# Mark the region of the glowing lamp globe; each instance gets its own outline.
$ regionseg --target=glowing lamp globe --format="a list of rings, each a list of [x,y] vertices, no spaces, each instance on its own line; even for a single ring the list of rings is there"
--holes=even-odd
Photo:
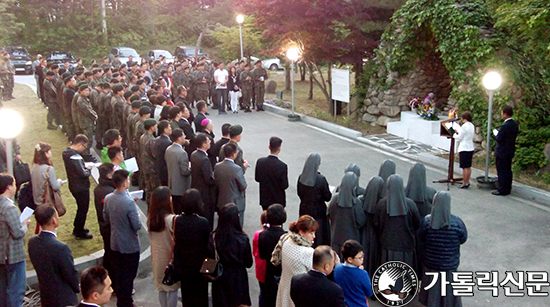
[[[287,50],[286,55],[288,59],[294,62],[295,61],[299,58],[300,54],[300,53],[298,49],[294,47],[292,47]]]
[[[12,139],[16,137],[22,130],[23,126],[23,120],[21,116],[16,112],[12,110],[8,109],[0,109],[0,138],[7,139]]]
[[[492,71],[487,73],[486,73],[482,80],[483,84],[486,89],[491,91],[495,90],[500,87],[500,86],[502,82],[502,78],[499,73]]]
[[[243,15],[239,15],[236,17],[236,21],[240,24],[242,24],[244,21],[244,17]]]

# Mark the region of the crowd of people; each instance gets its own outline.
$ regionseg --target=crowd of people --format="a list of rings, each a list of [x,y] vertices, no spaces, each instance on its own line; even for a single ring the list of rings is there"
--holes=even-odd
[[[244,230],[247,182],[244,175],[249,167],[240,145],[243,128],[240,124],[221,124],[222,137],[215,141],[213,121],[207,117],[208,103],[212,101],[222,115],[227,104],[234,113],[238,111],[238,97],[230,92],[237,86],[242,93],[242,109],[250,110],[252,85],[265,79],[260,66],[251,72],[245,62],[240,72],[232,66],[226,72],[222,61],[215,72],[205,60],[170,64],[155,60],[150,71],[147,64],[128,63],[130,71],[122,63],[106,61],[89,69],[78,66],[72,70],[48,64],[37,68],[40,85],[39,94],[48,108],[48,129],[61,128],[72,144],[62,152],[70,191],[78,204],[73,233],[77,239],[89,239],[93,236],[85,226],[90,199],[91,168],[98,167],[99,181],[92,194],[105,253],[102,266],[86,269],[79,279],[69,247],[55,238],[60,216],[54,207],[44,204],[45,185],[57,192],[65,182],[57,178],[51,160],[51,145],[42,141],[35,146],[31,173],[37,234],[28,241],[28,253],[37,273],[43,306],[77,306],[76,293],[83,292],[82,305],[105,304],[115,290],[118,306],[133,306],[133,282],[137,274],[141,247],[138,232],[142,228],[135,198],[127,192],[132,185],[143,189],[148,208],[146,226],[149,236],[154,281],[161,307],[178,306],[178,289],[184,306],[209,306],[209,284],[200,271],[205,258],[217,258],[224,268],[221,276],[212,283],[212,305],[217,306],[252,306],[246,269],[253,266],[260,286],[259,306],[368,306],[368,299],[373,297],[372,277],[379,266],[388,261],[401,261],[411,266],[426,285],[430,283],[425,272],[457,271],[461,246],[467,239],[467,230],[461,219],[451,214],[450,193],[437,191],[426,185],[426,168],[420,162],[411,167],[406,186],[393,161],[386,160],[364,188],[359,186],[361,171],[353,162],[346,168],[340,184],[332,192],[327,180],[319,171],[321,156],[315,152],[308,156],[297,182],[297,192],[300,199],[298,220],[290,223],[288,232],[283,227],[287,220],[285,191],[289,186],[287,165],[278,158],[284,141],[276,136],[269,139],[270,155],[256,161],[254,178],[259,184],[262,228],[253,235],[252,243]],[[17,188],[12,175],[0,174],[0,181],[0,253],[2,277],[0,294],[8,306],[20,306],[24,295],[25,259],[24,238],[28,221],[19,223],[19,213],[11,200]],[[420,293],[420,301],[427,306],[461,306],[460,298],[438,293],[441,285]],[[163,283],[165,269],[171,262],[180,280],[171,286]],[[136,157],[139,172],[128,173],[125,159]],[[90,150],[94,144],[100,152],[101,164],[96,164]],[[262,110],[263,91],[256,90],[256,110]]]

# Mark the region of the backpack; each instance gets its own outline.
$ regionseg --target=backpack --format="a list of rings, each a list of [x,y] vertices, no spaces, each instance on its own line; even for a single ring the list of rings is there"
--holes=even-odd
[[[32,183],[30,182],[26,182],[28,183],[23,184],[18,193],[17,200],[21,212],[23,211],[25,207],[28,207],[34,210],[36,209],[36,205],[34,202],[33,192],[32,187]]]

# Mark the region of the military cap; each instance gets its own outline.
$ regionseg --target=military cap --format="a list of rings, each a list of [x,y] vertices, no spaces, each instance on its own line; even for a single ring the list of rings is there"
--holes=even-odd
[[[89,88],[87,84],[82,84],[79,86],[79,90],[81,91],[85,91],[84,90]]]
[[[131,105],[132,109],[139,109],[141,106],[141,102],[139,100],[136,100],[132,101]]]
[[[153,118],[149,118],[144,121],[144,127],[147,131],[148,130],[153,126],[157,124],[157,121]]]
[[[63,80],[64,84],[67,84],[72,78],[72,76],[67,76],[69,77],[65,77]]]
[[[46,74],[48,76],[54,76],[55,74],[55,72],[54,72],[50,70],[51,71],[47,71]]]
[[[136,92],[139,91],[139,86],[137,85],[133,85],[130,89],[132,92]]]
[[[151,112],[151,108],[147,106],[141,106],[139,109],[139,115],[141,116],[146,114],[150,114]],[[141,105],[141,102],[140,103]]]
[[[261,60],[258,60],[255,62],[255,66],[257,64],[261,64]]]
[[[131,97],[132,96],[132,92],[128,90],[129,91],[125,91],[123,96],[124,96],[125,99],[127,99]]]

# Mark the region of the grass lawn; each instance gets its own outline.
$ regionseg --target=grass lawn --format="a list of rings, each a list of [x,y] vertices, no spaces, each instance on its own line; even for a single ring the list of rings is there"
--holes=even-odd
[[[300,81],[300,76],[298,72],[295,72],[295,111],[299,113],[344,126],[360,131],[365,135],[386,133],[385,127],[376,126],[372,126],[368,123],[363,123],[362,121],[358,121],[352,112],[350,120],[347,115],[347,108],[348,104],[342,103],[342,115],[337,115],[336,123],[332,114],[328,112],[328,105],[324,95],[316,83],[313,84],[313,99],[309,101],[308,96],[310,84],[308,75],[306,74],[305,81]],[[269,78],[277,82],[277,90],[284,90],[285,86],[285,79],[284,70],[278,71],[268,71]],[[283,91],[283,102],[291,103],[291,91]],[[271,94],[265,93],[265,99],[276,99],[276,94]],[[349,79],[354,80],[353,72]],[[325,77],[326,79],[326,71],[323,71]]]
[[[61,152],[70,145],[67,140],[60,130],[53,131],[46,129],[46,117],[47,111],[43,104],[29,87],[24,85],[15,84],[14,95],[17,99],[5,102],[3,102],[5,108],[12,109],[16,111],[23,117],[24,125],[22,133],[16,138],[21,146],[21,154],[23,161],[27,163],[32,167],[32,161],[34,153],[34,146],[40,141],[50,143],[52,147],[52,160],[57,178],[67,179]],[[95,208],[93,202],[93,193],[91,193],[90,207],[87,218],[86,226],[95,237],[90,240],[76,240],[72,234],[74,217],[76,213],[76,204],[75,200],[68,189],[68,184],[61,187],[63,202],[67,208],[67,213],[60,220],[60,225],[57,230],[58,239],[66,243],[70,246],[74,258],[93,253],[103,248],[103,243],[100,235]],[[36,222],[33,218],[27,234],[26,240],[33,236]],[[27,269],[33,268],[29,259],[27,259]],[[92,179],[92,183],[91,192],[96,185]]]

